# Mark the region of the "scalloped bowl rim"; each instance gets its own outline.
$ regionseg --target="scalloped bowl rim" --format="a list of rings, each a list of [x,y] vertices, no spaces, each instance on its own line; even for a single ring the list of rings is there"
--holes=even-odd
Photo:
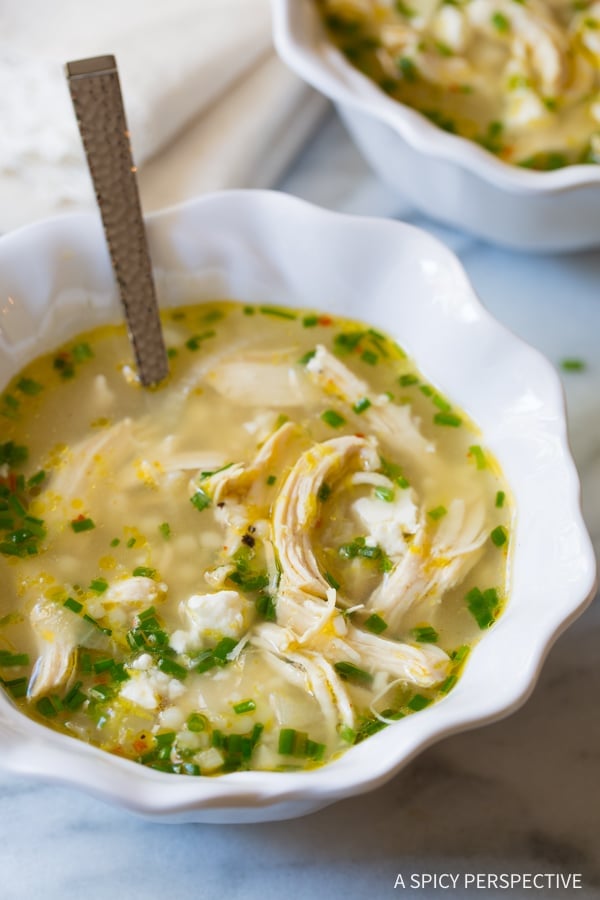
[[[576,164],[548,172],[528,170],[506,162],[486,151],[471,140],[444,131],[414,109],[385,95],[373,82],[352,66],[334,46],[325,42],[320,49],[298,37],[293,24],[294,8],[299,0],[272,0],[274,43],[282,59],[303,79],[334,102],[349,106],[388,125],[410,145],[433,158],[449,162],[470,170],[486,181],[500,188],[515,193],[551,195],[574,189],[600,184],[600,166]]]
[[[412,226],[388,220],[356,218],[327,211],[282,194],[263,191],[233,191],[204,197],[148,217],[148,232],[160,293],[164,271],[178,276],[191,270],[183,260],[196,233],[235,257],[231,241],[253,245],[242,265],[241,285],[250,260],[261,257],[269,272],[277,273],[277,254],[285,254],[285,235],[296,240],[293,256],[326,246],[330,253],[318,255],[316,276],[328,277],[329,256],[352,260],[346,249],[355,243],[363,266],[383,252],[396,279],[397,257],[406,252],[405,268],[413,258],[430,277],[440,299],[436,314],[456,320],[456,335],[469,339],[468,329],[487,336],[503,357],[497,375],[490,374],[490,383],[507,373],[516,359],[526,371],[516,377],[521,401],[534,382],[537,407],[531,411],[535,440],[544,439],[549,458],[545,488],[538,491],[541,508],[535,510],[542,531],[550,529],[546,523],[551,486],[561,512],[561,532],[570,543],[568,558],[552,562],[539,573],[540,585],[559,596],[533,631],[528,604],[512,595],[503,616],[476,647],[457,686],[443,701],[375,735],[323,767],[302,773],[245,772],[205,778],[175,776],[153,771],[52,730],[27,718],[6,698],[0,695],[0,766],[13,771],[75,785],[137,813],[161,820],[239,822],[293,817],[381,785],[421,751],[444,736],[500,718],[520,706],[530,694],[548,650],[561,631],[584,609],[595,589],[595,559],[580,511],[578,477],[568,449],[562,390],[556,372],[544,358],[501,325],[482,307],[456,257],[432,236]],[[0,313],[5,312],[5,285],[14,275],[25,293],[39,291],[30,259],[61,268],[60,259],[74,246],[91,255],[88,267],[97,266],[111,293],[112,309],[101,316],[118,319],[115,290],[97,216],[83,214],[52,219],[20,230],[0,239]],[[518,535],[513,560],[513,590],[528,572],[527,535]],[[493,663],[510,649],[519,664],[497,681]],[[459,371],[469,364],[453,358],[457,378],[465,378],[466,393],[456,399],[458,406],[470,410],[468,379]],[[417,366],[431,379],[431,367],[445,369],[436,347],[436,360],[417,359]],[[32,342],[10,366],[11,373],[36,355]],[[519,428],[508,429],[505,439],[518,445],[527,426],[517,417]],[[389,307],[387,329],[394,335],[394,306]],[[303,305],[327,309],[329,304],[310,298]],[[0,363],[8,358],[0,328]],[[297,272],[300,294],[309,274]],[[40,315],[39,330],[49,329]],[[413,307],[410,315],[418,317],[421,308]],[[537,479],[539,472],[530,462],[529,468]],[[443,390],[445,377],[436,378]],[[289,305],[301,305],[302,296]],[[430,313],[424,300],[423,315]]]

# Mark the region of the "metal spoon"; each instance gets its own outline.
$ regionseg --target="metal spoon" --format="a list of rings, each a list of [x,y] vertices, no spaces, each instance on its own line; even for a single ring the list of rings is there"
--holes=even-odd
[[[144,386],[155,385],[168,375],[168,363],[159,315],[138,189],[115,57],[103,56],[66,63],[66,71],[70,91],[96,194],[115,275],[118,284],[140,380]]]

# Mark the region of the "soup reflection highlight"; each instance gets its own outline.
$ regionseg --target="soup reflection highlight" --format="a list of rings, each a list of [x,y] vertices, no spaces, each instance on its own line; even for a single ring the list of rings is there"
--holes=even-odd
[[[171,310],[162,315],[172,370],[166,385],[144,392],[133,370],[125,328],[108,326],[83,335],[20,371],[1,396],[0,495],[0,676],[5,690],[28,716],[108,751],[168,773],[211,775],[242,769],[276,770],[317,766],[390,724],[402,739],[402,719],[443,698],[454,687],[472,645],[500,614],[506,592],[512,510],[509,493],[496,464],[465,415],[428,384],[393,340],[364,324],[307,311],[221,302]]]

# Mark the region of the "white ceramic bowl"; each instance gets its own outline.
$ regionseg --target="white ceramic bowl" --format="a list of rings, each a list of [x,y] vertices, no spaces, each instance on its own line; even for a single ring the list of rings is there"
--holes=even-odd
[[[316,308],[363,319],[393,334],[416,360],[422,372],[481,426],[484,442],[498,458],[515,495],[518,519],[513,541],[512,587],[506,612],[475,649],[456,688],[439,703],[380,732],[321,769],[295,773],[241,772],[210,778],[169,775],[129,762],[38,724],[22,715],[0,691],[0,765],[10,770],[75,785],[136,812],[166,821],[248,822],[294,817],[381,785],[424,748],[444,736],[502,716],[520,705],[530,692],[548,648],[559,632],[582,610],[593,589],[596,565],[580,513],[578,479],[568,451],[562,394],[558,378],[548,362],[497,323],[479,303],[457,259],[432,237],[410,226],[383,220],[356,219],[326,212],[284,195],[265,192],[236,192],[210,196],[149,218],[149,237],[162,305],[218,298]],[[119,303],[98,219],[90,214],[42,222],[0,239],[0,386],[25,362],[94,324],[120,319]]]
[[[418,208],[434,218],[459,227],[480,237],[521,250],[549,251],[582,249],[600,244],[600,166],[577,165],[550,172],[531,171],[505,163],[472,142],[441,130],[418,112],[390,98],[349,63],[328,40],[313,0],[272,0],[275,44],[282,59],[301,77],[333,101],[358,147],[381,179],[398,191]]]

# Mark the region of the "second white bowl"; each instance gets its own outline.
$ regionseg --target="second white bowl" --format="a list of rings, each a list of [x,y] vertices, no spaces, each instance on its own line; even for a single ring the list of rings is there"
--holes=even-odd
[[[382,180],[398,191],[416,207],[433,218],[461,228],[479,237],[517,249],[548,252],[582,249],[600,244],[600,166],[577,165],[550,172],[531,171],[504,163],[471,141],[445,132],[414,110],[390,98],[349,63],[328,39],[313,0],[272,0],[274,16],[274,40],[281,58],[302,78],[333,101],[358,147]]]

